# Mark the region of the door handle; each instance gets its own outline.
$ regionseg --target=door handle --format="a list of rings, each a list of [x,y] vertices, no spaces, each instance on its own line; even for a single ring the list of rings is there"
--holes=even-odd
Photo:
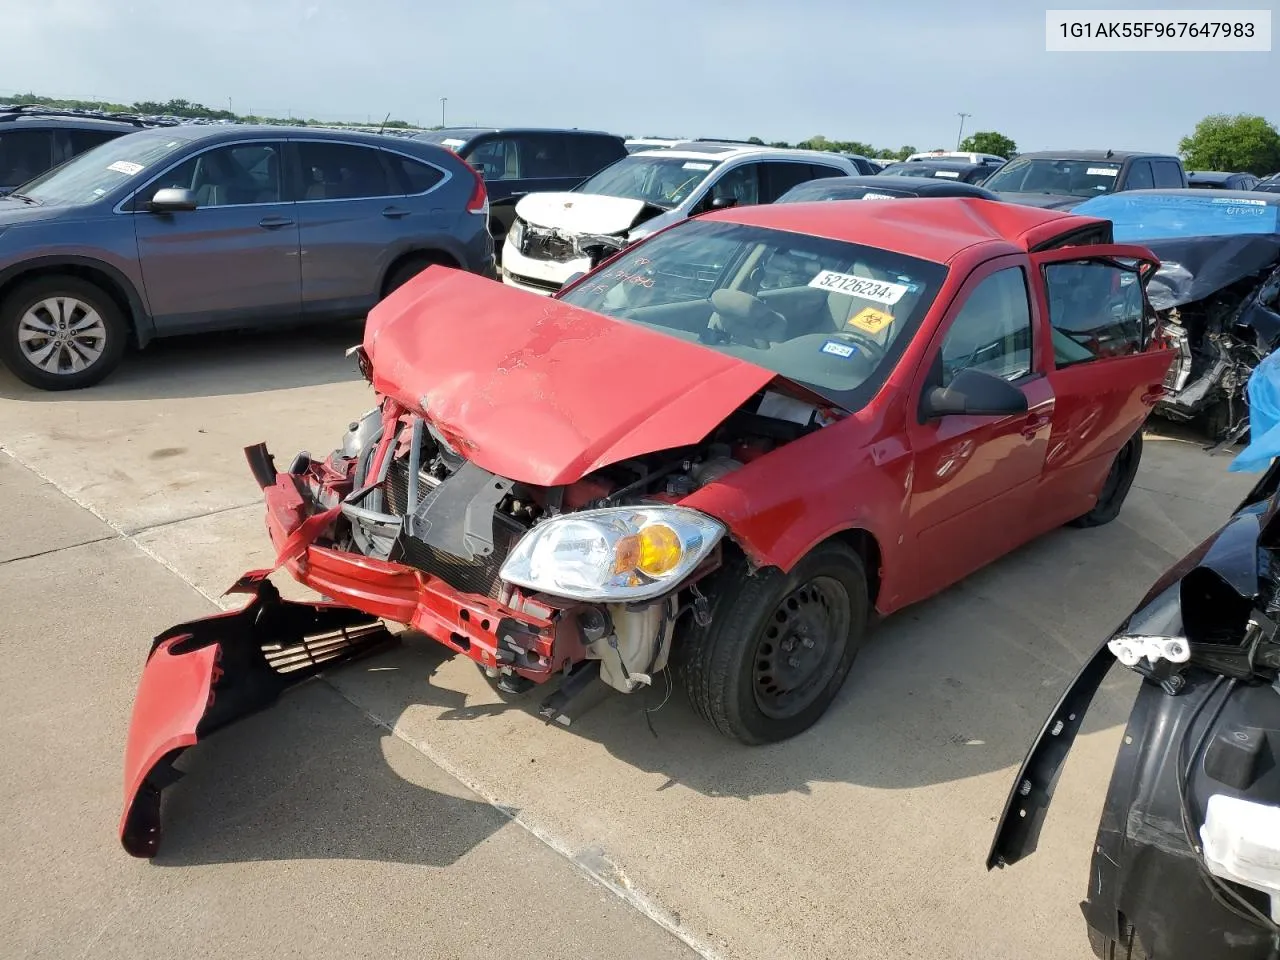
[[[381,210],[382,216],[392,219],[398,219],[409,215],[410,211],[408,210],[396,207],[388,207]]]
[[[1163,384],[1155,384],[1149,386],[1146,392],[1142,395],[1141,400],[1144,405],[1153,406],[1167,396],[1167,391]]]
[[[259,226],[268,229],[275,229],[293,224],[294,220],[290,218],[279,216],[269,216],[264,218],[259,221]]]
[[[1028,440],[1034,440],[1038,432],[1050,423],[1053,418],[1047,414],[1033,414],[1028,417],[1021,432],[1023,437]]]

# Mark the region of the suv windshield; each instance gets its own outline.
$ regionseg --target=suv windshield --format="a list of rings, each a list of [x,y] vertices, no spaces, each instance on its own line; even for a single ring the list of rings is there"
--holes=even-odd
[[[865,404],[885,380],[935,298],[948,272],[944,266],[872,247],[773,229],[695,220],[652,237],[558,296],[565,302],[701,344],[788,377],[850,411]]]
[[[169,135],[153,136],[131,134],[120,137],[94,148],[49,171],[18,188],[16,192],[44,204],[56,206],[93,203],[125,183],[138,177],[187,145],[190,141]]]
[[[995,172],[982,184],[988,189],[1006,192],[1036,193],[1088,197],[1113,192],[1121,165],[1117,162],[1077,159],[1073,160],[1037,158],[1033,159],[1014,159]]]
[[[692,159],[673,157],[630,155],[607,167],[574,189],[579,192],[637,200],[667,210],[673,209],[685,200],[709,175],[720,161]]]

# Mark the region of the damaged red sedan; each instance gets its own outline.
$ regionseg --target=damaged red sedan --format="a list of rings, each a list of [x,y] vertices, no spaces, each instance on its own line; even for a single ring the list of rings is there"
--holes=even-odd
[[[133,855],[153,856],[159,841],[160,790],[174,778],[173,758],[213,730],[268,703],[291,682],[389,641],[383,620],[408,625],[475,661],[499,687],[513,692],[556,680],[541,714],[566,723],[574,696],[598,680],[625,693],[647,686],[670,664],[700,714],[723,733],[751,745],[785,739],[810,727],[833,701],[874,619],[929,596],[1037,535],[1064,524],[1099,525],[1117,516],[1140,462],[1142,427],[1171,362],[1144,289],[1158,262],[1145,248],[1111,244],[1110,222],[979,199],[763,205],[716,212],[667,229],[625,250],[549,299],[446,268],[430,267],[371,313],[357,358],[379,401],[324,459],[300,453],[281,471],[262,444],[245,451],[265,496],[267,526],[281,566],[327,599],[321,605],[284,602],[258,570],[235,586],[254,597],[243,610],[172,628],[157,638],[143,674],[129,739],[122,841]]]

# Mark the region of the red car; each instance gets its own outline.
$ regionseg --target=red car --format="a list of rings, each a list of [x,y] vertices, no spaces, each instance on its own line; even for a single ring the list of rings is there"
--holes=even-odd
[[[929,596],[1037,535],[1064,524],[1100,525],[1117,516],[1139,464],[1142,428],[1171,362],[1144,290],[1158,263],[1144,247],[1111,245],[1110,222],[977,199],[923,199],[910,203],[834,202],[743,207],[689,220],[623,251],[551,299],[433,266],[374,308],[356,354],[379,402],[324,460],[301,453],[281,472],[262,444],[245,451],[266,498],[266,523],[281,565],[328,600],[322,604],[285,603],[257,570],[236,586],[255,597],[243,610],[173,628],[157,638],[142,678],[129,737],[122,839],[130,853],[152,856],[159,840],[159,797],[177,754],[214,729],[268,703],[290,682],[390,639],[382,620],[410,625],[473,660],[505,691],[560,680],[540,712],[565,723],[572,697],[597,679],[626,693],[647,685],[671,663],[698,712],[723,733],[750,744],[780,740],[805,730],[824,713],[843,682],[873,620]]]

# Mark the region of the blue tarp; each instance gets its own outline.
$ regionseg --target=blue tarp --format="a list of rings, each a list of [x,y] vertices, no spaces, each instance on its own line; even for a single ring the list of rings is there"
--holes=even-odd
[[[1075,206],[1073,213],[1111,220],[1114,226],[1114,238],[1116,243],[1139,242],[1155,239],[1280,234],[1280,205],[1270,201],[1261,193],[1257,199],[1232,196],[1224,197],[1214,196],[1217,191],[1205,190],[1192,195],[1133,192],[1122,192],[1093,198]]]
[[[1253,371],[1247,385],[1249,406],[1251,442],[1232,461],[1228,470],[1236,472],[1258,472],[1267,469],[1273,459],[1280,456],[1280,350],[1265,357]]]

